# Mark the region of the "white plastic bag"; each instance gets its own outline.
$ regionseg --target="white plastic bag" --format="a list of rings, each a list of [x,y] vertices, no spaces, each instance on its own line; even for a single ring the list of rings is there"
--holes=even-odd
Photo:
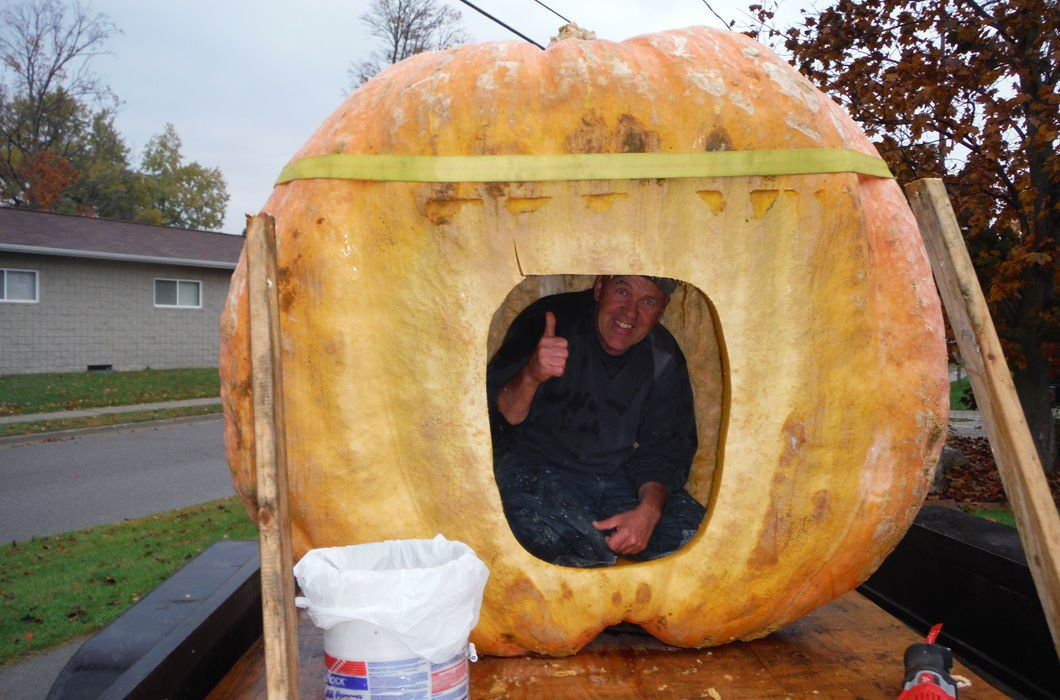
[[[381,627],[395,636],[415,654],[439,664],[466,650],[470,633],[477,623],[488,569],[466,544],[448,540],[439,534],[432,540],[391,540],[375,543],[310,550],[294,567],[294,574],[304,596],[296,598],[296,606],[306,609],[317,627],[327,630],[340,622],[365,621]]]

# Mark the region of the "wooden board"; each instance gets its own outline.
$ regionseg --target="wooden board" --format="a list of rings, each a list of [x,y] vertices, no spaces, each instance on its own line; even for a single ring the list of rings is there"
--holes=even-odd
[[[293,559],[289,518],[282,366],[277,281],[275,223],[270,216],[262,214],[248,219],[246,249],[254,414],[255,451],[259,539],[260,543],[263,623],[266,651],[269,698],[292,698],[298,685],[297,640],[297,623],[293,608],[295,583],[290,572],[290,563]]]
[[[896,698],[901,691],[904,649],[922,639],[918,635],[856,592],[851,592],[786,628],[763,639],[702,650],[680,649],[664,645],[645,634],[606,632],[575,656],[560,658],[522,657],[507,658],[483,657],[471,665],[471,698],[539,699],[628,698],[720,698],[724,700],[775,698]],[[265,686],[263,649],[259,641],[207,698],[211,700],[263,697]],[[322,634],[304,614],[300,620],[300,688],[303,699],[324,696]],[[970,680],[973,686],[961,690],[961,700],[993,699],[1007,697],[958,662],[953,672]]]
[[[906,187],[910,204],[918,221],[941,297],[963,358],[999,473],[1015,517],[1020,536],[1052,635],[1056,651],[1060,656],[1060,520],[1037,452],[1022,410],[1004,354],[954,212],[942,180],[929,178],[915,181]]]

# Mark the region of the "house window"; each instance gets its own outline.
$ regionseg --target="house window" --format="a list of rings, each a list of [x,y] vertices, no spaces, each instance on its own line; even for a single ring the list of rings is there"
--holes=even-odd
[[[39,299],[38,272],[34,270],[25,270],[0,268],[0,302],[25,303],[36,303]]]
[[[154,303],[156,307],[175,308],[201,308],[201,282],[193,280],[155,279],[155,298]]]

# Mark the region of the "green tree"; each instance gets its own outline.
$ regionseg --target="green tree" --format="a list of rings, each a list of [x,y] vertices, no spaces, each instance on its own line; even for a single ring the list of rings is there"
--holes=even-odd
[[[91,59],[103,52],[104,43],[117,29],[103,14],[92,14],[78,3],[68,6],[58,0],[27,0],[0,9],[0,55],[3,70],[0,74],[0,204],[185,227],[215,229],[221,227],[228,196],[223,176],[218,169],[181,161],[180,140],[171,124],[148,144],[144,152],[142,172],[130,168],[129,149],[113,123],[117,99],[90,69]]]
[[[223,175],[218,168],[208,168],[196,162],[184,164],[181,152],[181,140],[172,124],[166,124],[162,133],[153,137],[145,148],[141,167],[146,195],[146,206],[137,216],[137,220],[184,228],[217,229],[223,224],[226,205],[229,197]]]
[[[146,193],[142,175],[131,169],[129,148],[115,127],[113,116],[105,111],[94,114],[89,127],[80,134],[70,156],[72,163],[78,168],[78,179],[65,191],[64,206],[66,211],[105,218],[124,220],[135,220],[140,212],[147,207]]]
[[[370,9],[360,17],[371,35],[380,41],[380,46],[373,51],[369,58],[351,67],[348,72],[351,79],[351,89],[355,89],[387,66],[424,51],[447,49],[467,41],[468,37],[460,25],[462,14],[439,0],[373,0]]]
[[[1045,469],[1055,470],[1057,448],[1050,392],[1051,363],[1045,347],[1060,339],[1056,303],[1058,282],[1057,235],[1060,224],[1060,161],[1057,157],[1060,103],[1057,87],[1060,46],[1060,11],[1055,0],[838,0],[832,7],[806,15],[803,24],[780,32],[764,30],[766,42],[781,41],[800,71],[845,106],[874,142],[902,184],[925,176],[944,179],[1005,349],[1023,409]],[[772,10],[756,5],[761,20],[771,21]]]

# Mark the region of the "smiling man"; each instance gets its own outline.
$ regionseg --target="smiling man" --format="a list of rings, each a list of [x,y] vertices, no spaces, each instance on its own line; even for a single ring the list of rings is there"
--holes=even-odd
[[[510,526],[520,543],[535,556],[560,565],[587,567],[612,565],[619,557],[645,561],[672,553],[692,537],[706,512],[684,489],[697,442],[692,392],[685,359],[675,339],[659,322],[677,282],[664,278],[624,275],[597,278],[591,290],[545,297],[528,307],[513,323],[501,347],[486,369],[494,443],[495,476]]]

